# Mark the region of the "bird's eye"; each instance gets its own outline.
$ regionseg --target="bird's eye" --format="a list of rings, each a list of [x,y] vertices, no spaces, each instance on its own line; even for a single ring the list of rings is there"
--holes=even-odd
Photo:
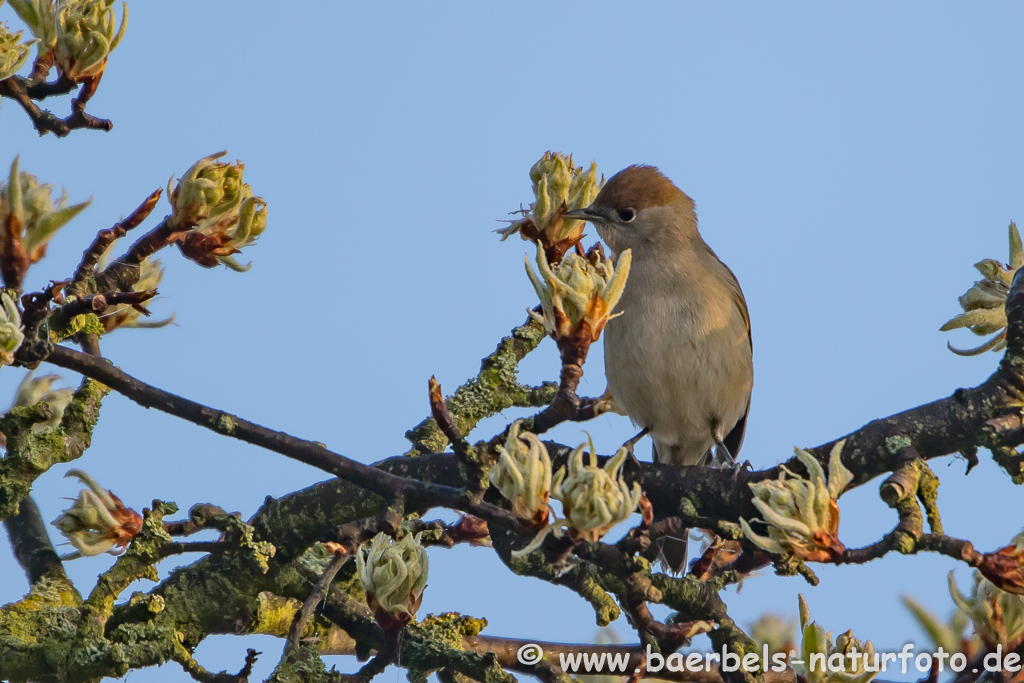
[[[618,216],[621,221],[626,223],[630,222],[635,218],[636,212],[631,208],[627,208],[618,210]]]

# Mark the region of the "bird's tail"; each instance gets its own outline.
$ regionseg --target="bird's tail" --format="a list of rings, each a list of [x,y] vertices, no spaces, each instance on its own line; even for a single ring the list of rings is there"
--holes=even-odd
[[[678,536],[663,536],[657,540],[659,551],[659,562],[666,571],[676,575],[683,574],[686,569],[688,550],[689,529],[681,529]]]

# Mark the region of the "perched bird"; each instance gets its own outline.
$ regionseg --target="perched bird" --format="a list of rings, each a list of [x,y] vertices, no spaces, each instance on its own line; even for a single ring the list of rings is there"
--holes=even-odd
[[[609,322],[603,333],[606,371],[611,395],[630,418],[653,437],[655,462],[686,466],[708,464],[714,446],[720,462],[734,464],[743,441],[753,381],[752,348],[748,311],[741,289],[733,273],[700,237],[693,201],[653,166],[633,165],[619,172],[606,183],[590,206],[565,215],[593,223],[603,240],[615,254],[632,249],[632,267],[618,308],[623,314]],[[675,562],[685,562],[685,543],[681,560],[677,547]]]

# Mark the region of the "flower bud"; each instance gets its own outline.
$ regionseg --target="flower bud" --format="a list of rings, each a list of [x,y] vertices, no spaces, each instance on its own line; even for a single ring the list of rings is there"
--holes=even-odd
[[[598,177],[596,163],[592,163],[587,171],[573,165],[572,157],[549,151],[532,167],[530,173],[535,199],[523,218],[512,222],[508,228],[498,230],[503,240],[518,232],[522,238],[536,242],[544,249],[550,261],[555,264],[581,239],[585,222],[580,220],[562,218],[566,212],[586,207],[590,205],[603,184],[603,177]]]
[[[966,356],[979,355],[989,350],[999,351],[1006,347],[1006,324],[1005,307],[1009,289],[1016,271],[1024,262],[1024,250],[1016,224],[1011,222],[1009,228],[1009,253],[1010,263],[1006,265],[991,259],[986,259],[974,265],[985,278],[978,281],[958,300],[964,312],[945,323],[939,330],[946,331],[965,327],[978,336],[996,335],[973,349],[958,349],[947,343],[948,348],[957,355]]]
[[[30,47],[35,41],[20,43],[22,31],[15,33],[8,30],[6,24],[0,24],[0,80],[6,79],[16,74],[19,69],[27,62],[30,51]]]
[[[572,252],[556,265],[549,265],[542,246],[538,245],[536,260],[540,275],[535,274],[527,259],[526,271],[542,304],[542,314],[530,312],[532,317],[543,324],[548,332],[556,341],[580,338],[596,341],[609,320],[614,317],[611,313],[621,296],[628,276],[631,259],[631,250],[623,250],[614,266],[599,250],[591,250],[587,258]]]
[[[49,421],[33,424],[33,431],[38,432],[57,426],[62,418],[64,410],[73,398],[74,390],[69,388],[51,389],[53,383],[62,379],[59,375],[51,374],[35,377],[33,372],[29,372],[22,381],[17,391],[12,407],[25,406],[33,406],[41,402],[47,403],[52,411],[53,416]]]
[[[838,538],[839,510],[835,499],[853,478],[852,474],[842,463],[840,455],[844,441],[839,441],[833,449],[830,457],[828,483],[821,465],[813,455],[800,449],[794,449],[797,456],[808,470],[809,479],[795,474],[783,466],[779,478],[748,484],[754,494],[753,504],[757,507],[768,527],[768,536],[762,536],[754,532],[747,521],[741,518],[741,526],[748,539],[769,553],[780,555],[791,554],[803,560],[816,561],[829,561],[844,552],[845,548]]]
[[[14,361],[14,355],[25,339],[21,326],[21,318],[20,313],[14,301],[6,290],[0,294],[0,337],[0,362],[4,365],[11,365]]]
[[[428,571],[428,559],[426,551],[420,544],[420,535],[407,534],[398,542],[383,533],[379,533],[368,543],[364,543],[356,553],[358,577],[367,597],[367,601],[382,626],[403,626],[412,620],[420,605]]]
[[[862,642],[853,637],[851,630],[838,637],[833,644],[832,632],[825,632],[823,627],[810,620],[807,604],[802,595],[799,595],[801,637],[800,659],[792,662],[794,671],[810,683],[869,683],[881,669],[871,641]],[[839,667],[829,664],[829,657],[842,654],[843,666]],[[873,670],[868,670],[865,666],[865,655],[868,664]]]
[[[966,597],[959,592],[952,570],[948,576],[949,590],[954,603],[973,623],[975,631],[992,651],[999,645],[1007,652],[1016,649],[1024,639],[1024,597],[1001,590],[979,572],[975,571],[970,596]]]
[[[266,203],[262,198],[254,196],[251,187],[243,182],[244,165],[239,162],[228,164],[216,161],[227,152],[222,152],[203,158],[192,166],[173,189],[168,184],[168,196],[173,208],[171,220],[178,227],[193,226],[195,230],[187,234],[179,245],[183,255],[207,268],[222,264],[236,271],[247,271],[251,264],[242,266],[231,256],[255,242],[266,227]]]
[[[517,420],[511,425],[505,444],[496,447],[499,457],[498,463],[491,470],[491,482],[511,504],[513,513],[525,524],[539,528],[547,524],[550,512],[549,501],[552,483],[552,464],[545,446],[536,435],[529,432],[518,434],[522,420]]]
[[[56,66],[61,74],[75,83],[102,76],[110,53],[115,49],[124,35],[128,20],[127,4],[122,2],[123,11],[120,27],[116,27],[116,16],[113,8],[114,0],[62,0],[56,8],[54,58]]]
[[[22,21],[28,26],[34,36],[39,42],[37,49],[41,55],[52,50],[56,41],[55,31],[56,27],[55,6],[54,0],[9,0],[9,4]]]
[[[7,181],[0,184],[0,229],[0,256],[15,256],[22,253],[30,263],[36,263],[44,257],[48,243],[58,231],[91,203],[91,199],[68,207],[65,190],[55,204],[51,195],[52,185],[39,183],[36,177],[26,172],[19,172],[19,159],[15,156]]]
[[[583,452],[588,443],[581,444],[569,455],[568,472],[562,467],[556,475],[552,487],[552,495],[562,503],[567,523],[575,536],[583,541],[596,542],[615,526],[624,521],[637,510],[642,494],[639,484],[634,482],[631,489],[621,477],[620,470],[627,456],[627,450],[623,447],[601,468],[598,463],[593,443],[589,440],[590,462],[585,465],[583,461]]]
[[[101,488],[88,474],[73,468],[65,476],[75,477],[89,488],[82,490],[72,506],[61,514],[53,523],[77,551],[61,558],[72,559],[82,556],[93,556],[106,552],[116,555],[121,553],[128,544],[142,528],[143,517],[123,504],[120,499],[109,491]]]
[[[984,576],[1002,590],[1024,596],[1024,531],[1016,536],[1011,544],[994,552],[985,554],[983,562],[978,568]]]

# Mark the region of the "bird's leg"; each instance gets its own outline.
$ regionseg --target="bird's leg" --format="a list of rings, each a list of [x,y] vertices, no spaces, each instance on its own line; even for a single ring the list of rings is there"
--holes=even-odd
[[[742,464],[738,463],[720,437],[716,434],[714,438],[716,446],[715,453],[715,464],[723,469],[732,469],[734,480],[738,478],[740,471],[745,470],[751,470],[753,465],[748,461],[744,461]]]
[[[625,448],[627,451],[627,458],[632,464],[639,468],[640,464],[634,453],[635,444],[650,432],[650,428],[645,427],[636,435],[624,443],[621,448]]]

